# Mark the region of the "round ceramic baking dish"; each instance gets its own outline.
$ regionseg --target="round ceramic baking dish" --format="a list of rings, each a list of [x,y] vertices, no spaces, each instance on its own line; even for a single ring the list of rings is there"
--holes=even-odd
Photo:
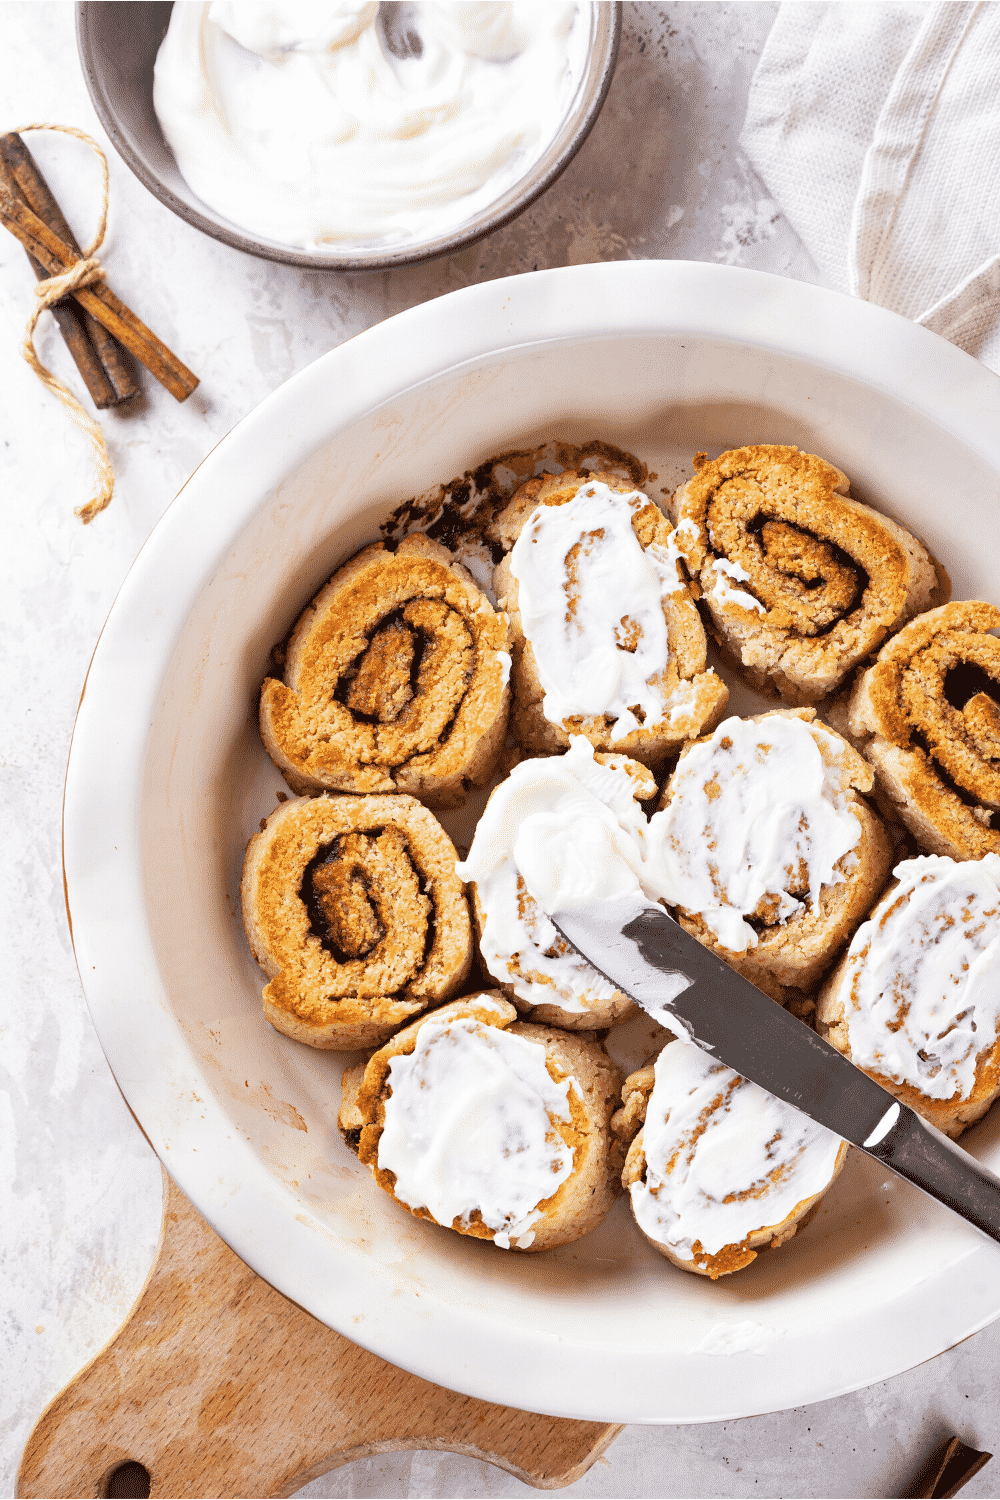
[[[715,1285],[666,1265],[642,1240],[622,1202],[594,1234],[545,1256],[517,1257],[400,1212],[341,1143],[335,1126],[343,1055],[316,1052],[272,1031],[261,1017],[261,980],[240,930],[237,891],[244,845],[285,787],[258,742],[254,707],[271,648],[338,562],[373,537],[392,508],[500,452],[554,438],[604,438],[641,456],[666,490],[689,474],[692,454],[760,441],[791,442],[826,456],[850,475],[854,494],[912,526],[951,572],[955,597],[997,598],[994,560],[1000,552],[1000,380],[928,331],[870,305],[779,277],[703,264],[637,262],[546,271],[463,290],[390,319],[316,361],[248,415],[193,474],[136,560],[96,648],[74,736],[66,786],[65,871],[77,958],[94,1021],[118,1083],[170,1174],[234,1250],[267,1280],[330,1326],[425,1379],[496,1402],[577,1418],[687,1423],[736,1417],[823,1399],[892,1375],[943,1350],[1000,1314],[996,1246],[857,1152],[808,1230],[776,1254]],[[962,1141],[1000,1169],[1000,1111]]]
[[[544,152],[509,189],[459,227],[415,243],[390,248],[346,246],[343,254],[315,253],[246,233],[197,197],[186,183],[163,136],[152,102],[153,66],[170,18],[171,0],[78,0],[76,11],[77,42],[83,73],[95,110],[117,151],[144,185],[173,212],[198,229],[235,248],[270,260],[328,270],[383,270],[452,253],[494,231],[521,213],[559,177],[585,141],[601,110],[614,74],[621,31],[621,0],[581,0],[590,27],[585,64],[561,127]]]

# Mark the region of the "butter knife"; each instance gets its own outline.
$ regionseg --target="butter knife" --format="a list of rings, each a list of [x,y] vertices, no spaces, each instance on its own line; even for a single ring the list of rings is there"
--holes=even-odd
[[[735,1071],[845,1139],[953,1211],[995,1241],[1000,1242],[1000,1179],[860,1070],[804,1022],[788,1012],[694,938],[659,906],[646,906],[636,914],[636,903],[607,901],[551,914],[553,924],[580,955],[664,1026],[687,1033],[690,1040]]]

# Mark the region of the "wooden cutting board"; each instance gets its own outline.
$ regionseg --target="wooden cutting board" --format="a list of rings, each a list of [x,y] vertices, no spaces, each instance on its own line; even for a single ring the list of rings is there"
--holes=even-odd
[[[32,1431],[20,1465],[17,1494],[26,1498],[140,1495],[187,1497],[286,1496],[329,1470],[358,1458],[399,1449],[446,1449],[494,1463],[538,1488],[559,1488],[582,1476],[622,1429],[617,1425],[544,1417],[458,1395],[397,1369],[321,1324],[264,1282],[227,1247],[164,1173],[164,1213],[160,1242],[150,1277],[125,1323],[108,1345],[48,1406]]]

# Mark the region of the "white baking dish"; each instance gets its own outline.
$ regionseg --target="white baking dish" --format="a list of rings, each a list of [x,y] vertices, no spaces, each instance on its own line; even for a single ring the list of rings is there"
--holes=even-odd
[[[245,418],[191,477],[134,564],[97,646],[76,728],[66,786],[65,865],[77,960],[99,1036],[126,1098],[173,1178],[239,1255],[282,1292],[349,1337],[426,1378],[489,1400],[571,1417],[664,1422],[710,1421],[812,1402],[892,1375],[943,1350],[1000,1314],[1000,1250],[856,1153],[814,1224],[779,1253],[716,1285],[670,1268],[643,1243],[622,1203],[595,1234],[550,1255],[519,1257],[410,1218],[381,1193],[339,1140],[335,1126],[342,1055],[315,1052],[272,1031],[261,1018],[261,978],[243,942],[236,895],[244,844],[284,787],[257,740],[254,704],[270,650],[336,563],[372,537],[392,507],[501,451],[551,438],[605,438],[638,454],[669,488],[688,475],[693,453],[760,441],[795,442],[832,460],[852,477],[854,494],[907,522],[950,569],[956,596],[1000,600],[1000,380],[939,338],[879,308],[778,277],[704,264],[637,262],[544,271],[460,291],[397,316],[319,359]],[[1000,1110],[967,1137],[969,1148],[1000,1170]]]

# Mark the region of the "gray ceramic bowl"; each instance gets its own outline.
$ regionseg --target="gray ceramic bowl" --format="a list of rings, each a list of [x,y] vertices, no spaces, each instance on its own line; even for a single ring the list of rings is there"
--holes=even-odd
[[[545,152],[515,184],[468,222],[436,238],[389,250],[375,248],[342,254],[313,253],[245,233],[196,197],[182,177],[162,133],[152,103],[153,64],[170,18],[173,3],[139,0],[80,0],[76,9],[78,47],[86,83],[98,115],[116,149],[147,188],[180,217],[215,238],[250,254],[285,263],[332,270],[383,270],[397,265],[414,263],[455,251],[495,230],[518,215],[557,179],[581,146],[597,118],[609,88],[617,57],[621,26],[621,3],[590,2],[591,32],[586,69],[561,128]]]

